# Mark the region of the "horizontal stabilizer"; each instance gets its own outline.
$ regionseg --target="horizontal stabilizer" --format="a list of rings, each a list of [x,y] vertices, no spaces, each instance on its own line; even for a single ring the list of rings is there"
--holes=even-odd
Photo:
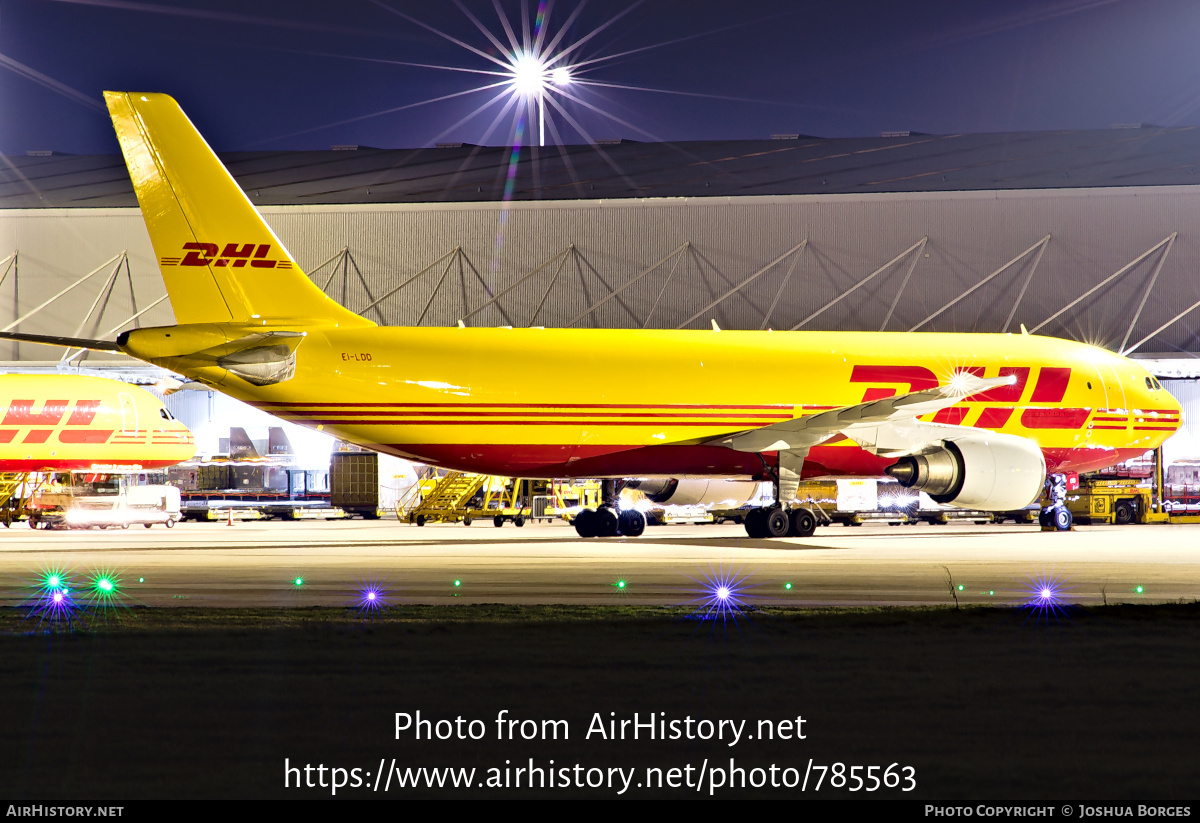
[[[0,332],[0,339],[66,347],[117,352],[121,351],[116,342],[78,338],[40,335],[12,332]]]

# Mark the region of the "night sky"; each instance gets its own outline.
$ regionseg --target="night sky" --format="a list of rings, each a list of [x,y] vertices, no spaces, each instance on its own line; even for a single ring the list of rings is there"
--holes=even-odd
[[[545,3],[544,44],[562,33],[556,52],[582,41],[562,62],[572,66],[575,82],[551,93],[564,111],[549,104],[547,142],[580,143],[589,139],[684,140],[764,138],[779,132],[827,136],[872,136],[889,129],[944,133],[1107,128],[1114,123],[1200,125],[1200,5],[1190,0],[960,0],[825,2],[667,0],[558,2]],[[175,96],[217,150],[325,149],[336,144],[410,148],[444,142],[511,144],[517,134],[520,105],[501,112],[508,97],[499,90],[461,94],[506,78],[473,72],[502,71],[487,55],[504,60],[501,50],[472,22],[472,16],[508,49],[499,8],[522,40],[521,0],[287,2],[215,0],[152,3],[139,0],[0,0],[0,154],[19,155],[31,150],[110,155],[119,151],[99,94],[105,89],[165,92]],[[524,2],[532,39],[539,4]],[[526,125],[520,142],[537,141],[536,121]],[[403,63],[473,70],[452,71]]]

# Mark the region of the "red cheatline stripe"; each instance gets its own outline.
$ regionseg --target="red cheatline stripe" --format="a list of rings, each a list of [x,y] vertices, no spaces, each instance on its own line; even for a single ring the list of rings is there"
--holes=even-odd
[[[532,412],[518,411],[514,412],[446,411],[431,412],[397,411],[376,412],[334,411],[334,413],[346,416],[353,415],[357,418],[394,416],[398,413],[413,416],[419,416],[431,419],[446,417],[508,417],[513,418],[578,417],[578,411],[551,412]],[[784,420],[792,419],[791,415],[710,414],[696,413],[683,415],[666,413],[662,414],[640,412],[618,413],[594,412],[586,414],[588,419],[599,418],[665,418],[678,419],[682,418],[729,419]],[[305,412],[285,411],[280,415],[303,418],[323,414],[329,414],[330,410]]]
[[[1114,421],[1124,421],[1129,420],[1127,416],[1096,415],[1093,419],[1099,421],[1113,422]]]
[[[461,402],[435,403],[361,403],[289,402],[263,401],[251,404],[261,408],[275,407],[310,408],[386,408],[397,409],[420,408],[444,408],[459,409],[482,408],[543,409],[648,409],[665,411],[679,409],[724,410],[780,410],[794,408],[787,404],[753,405],[703,404],[575,404],[535,403],[483,403]],[[811,406],[806,408],[836,408]]]
[[[1116,430],[1125,431],[1127,427],[1123,426],[1110,426],[1096,425],[1091,427],[1094,430]]]
[[[655,427],[698,426],[723,429],[728,428],[715,422],[610,421],[573,420],[448,420],[408,419],[370,420],[333,418],[335,419],[310,419],[306,422],[324,425],[353,425],[366,426],[399,425],[426,426],[469,425],[519,426],[523,425],[568,426],[592,425],[599,426],[634,426]],[[762,425],[761,421],[726,421],[731,425],[741,425],[747,428],[756,428]]]
[[[1177,431],[1177,427],[1143,426],[1135,426],[1132,428],[1136,431],[1144,430],[1151,431],[1170,431],[1172,432]]]

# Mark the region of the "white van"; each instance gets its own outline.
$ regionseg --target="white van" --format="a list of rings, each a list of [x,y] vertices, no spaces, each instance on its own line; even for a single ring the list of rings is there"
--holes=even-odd
[[[171,529],[181,518],[179,488],[168,485],[138,485],[134,476],[118,473],[75,472],[55,474],[48,485],[36,492],[28,504],[30,527],[51,528],[65,526],[71,528],[127,528],[131,525],[141,524],[147,528],[160,523]]]

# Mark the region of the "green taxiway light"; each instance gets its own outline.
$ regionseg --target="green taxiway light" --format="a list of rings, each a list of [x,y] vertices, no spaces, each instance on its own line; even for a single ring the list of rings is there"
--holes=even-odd
[[[1144,592],[1143,586],[1138,585],[1135,589],[1136,593],[1140,594]]]
[[[304,584],[304,579],[301,577],[296,577],[293,581],[294,586],[299,587]]]
[[[96,581],[96,587],[102,591],[110,593],[114,590],[115,587],[113,581],[107,578],[101,578]]]
[[[790,591],[792,588],[793,584],[790,582],[786,582],[784,585],[784,589]]]
[[[965,587],[964,585],[960,584],[957,587],[958,591],[964,591]]]
[[[145,578],[143,577],[139,577],[138,580],[139,583],[143,583],[145,582]]]
[[[453,583],[454,587],[461,587],[462,583],[463,582],[459,579],[455,579]]]
[[[618,580],[615,585],[619,589],[624,589],[627,585],[625,580]]]

